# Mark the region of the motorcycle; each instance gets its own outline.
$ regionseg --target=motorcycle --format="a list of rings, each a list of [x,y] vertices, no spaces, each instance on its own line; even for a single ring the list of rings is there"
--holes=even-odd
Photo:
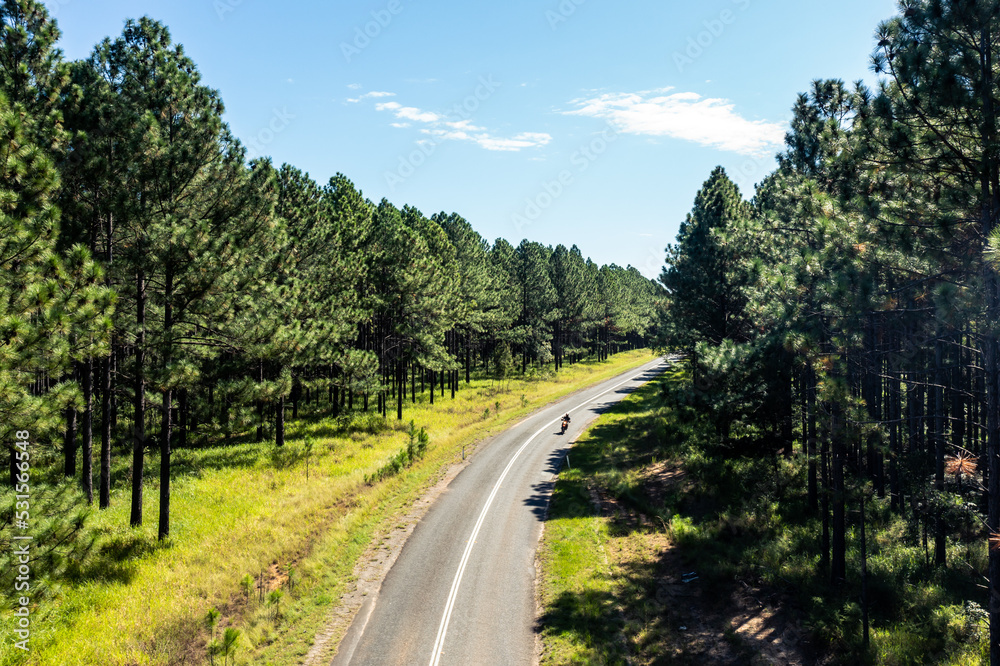
[[[563,419],[561,423],[561,434],[564,434],[568,428],[569,424],[569,420],[567,419]]]

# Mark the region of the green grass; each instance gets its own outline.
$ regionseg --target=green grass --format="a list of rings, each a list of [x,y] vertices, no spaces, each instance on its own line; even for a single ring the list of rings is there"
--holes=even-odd
[[[713,427],[682,407],[668,406],[662,392],[687,380],[680,372],[645,387],[598,420],[572,450],[573,469],[564,471],[556,485],[542,548],[541,624],[545,664],[706,663],[719,657],[676,630],[686,623],[683,606],[663,597],[663,584],[681,572],[697,570],[702,593],[701,616],[717,623],[711,632],[730,657],[750,663],[760,646],[734,632],[727,619],[738,613],[731,599],[744,583],[781,610],[806,632],[803,657],[832,664],[960,664],[969,666],[988,663],[982,580],[988,563],[985,540],[948,542],[948,567],[934,568],[913,525],[890,513],[887,500],[873,499],[868,504],[869,595],[872,629],[870,648],[862,646],[860,592],[861,551],[856,506],[850,506],[846,585],[833,590],[819,564],[820,521],[806,507],[804,459],[759,455],[740,455],[717,446]],[[683,478],[664,481],[663,470],[682,470]],[[594,497],[604,499],[603,516],[595,506]]]
[[[117,462],[110,510],[90,513],[75,540],[70,561],[38,563],[36,575],[47,578],[45,600],[33,610],[30,654],[12,648],[12,616],[5,612],[0,625],[0,664],[125,665],[208,664],[205,647],[210,635],[202,619],[213,606],[223,613],[216,636],[229,626],[241,628],[236,663],[299,664],[349,582],[355,563],[375,537],[437,478],[442,468],[461,458],[462,450],[543,404],[653,358],[647,351],[615,356],[610,363],[583,363],[565,368],[559,375],[512,382],[501,391],[489,380],[476,380],[457,395],[405,406],[405,425],[389,419],[388,428],[374,435],[319,416],[290,423],[288,443],[282,451],[269,444],[242,443],[226,447],[178,450],[173,457],[171,538],[165,543],[156,543],[158,472],[156,455],[147,459],[144,511],[146,526],[128,529],[129,496],[124,455]],[[407,447],[406,427],[411,419],[431,435],[423,460],[372,486],[364,482]],[[245,601],[240,580],[263,572],[275,587],[292,565],[300,582],[281,599],[279,615],[271,605]],[[304,453],[306,436],[314,442],[306,481]],[[36,469],[45,463],[44,455],[35,462]]]
[[[603,416],[573,445],[571,469],[563,469],[553,493],[540,556],[542,568],[541,600],[543,611],[539,622],[545,649],[542,664],[608,664],[645,663],[634,658],[643,653],[651,661],[666,659],[671,654],[666,649],[674,629],[665,622],[664,600],[649,592],[661,574],[660,557],[667,542],[656,526],[659,520],[640,489],[639,467],[633,464],[631,441],[646,439],[650,433],[644,431],[653,414],[644,407],[657,390],[656,382],[642,388]],[[620,500],[618,516],[600,515],[591,496],[595,488]],[[652,460],[643,454],[647,465]]]

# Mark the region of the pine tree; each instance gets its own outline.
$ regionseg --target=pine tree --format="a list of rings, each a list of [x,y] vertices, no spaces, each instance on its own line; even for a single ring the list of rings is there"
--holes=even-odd
[[[555,319],[558,296],[552,284],[548,269],[550,250],[541,244],[524,240],[518,247],[515,253],[515,273],[520,293],[518,295],[520,310],[516,323],[522,346],[522,372],[526,371],[529,360],[536,363],[546,363],[552,358],[551,343],[551,322]]]
[[[0,5],[0,89],[12,107],[23,109],[31,118],[31,122],[22,130],[29,141],[55,159],[61,158],[64,154],[68,136],[63,127],[61,104],[69,79],[68,65],[62,60],[62,52],[55,46],[61,34],[54,20],[50,18],[44,4],[35,0],[4,0]]]
[[[4,342],[0,349],[0,429],[10,455],[11,484],[15,473],[14,430],[29,430],[34,441],[51,437],[62,422],[62,410],[80,398],[77,388],[72,382],[59,383],[48,391],[36,391],[40,378],[59,378],[68,368],[70,362],[100,351],[106,344],[111,324],[107,316],[114,304],[112,292],[101,287],[102,273],[83,246],[72,247],[62,259],[55,249],[59,215],[52,199],[60,183],[52,162],[44,152],[31,143],[20,108],[12,108],[0,94],[0,222],[0,328]]]
[[[216,92],[202,85],[196,68],[180,47],[172,44],[168,29],[152,20],[128,21],[121,38],[100,44],[90,62],[104,82],[94,88],[109,92],[114,108],[98,107],[93,113],[106,115],[122,148],[133,150],[117,190],[100,200],[109,201],[117,224],[107,234],[119,233],[130,240],[114,270],[121,269],[123,290],[134,305],[134,409],[132,525],[141,525],[147,383],[152,383],[160,394],[160,539],[169,535],[170,460],[174,427],[172,416],[176,394],[197,380],[199,362],[214,351],[213,334],[231,313],[232,293],[239,290],[243,257],[269,219],[267,190],[244,168],[244,151],[222,122],[223,105]],[[106,152],[94,159],[106,159]]]
[[[978,257],[982,259],[986,244],[1000,221],[1000,156],[998,144],[997,110],[1000,100],[995,81],[995,43],[1000,31],[1000,5],[982,0],[957,3],[915,0],[903,6],[903,15],[879,27],[879,45],[872,59],[876,72],[884,76],[874,108],[871,134],[889,164],[903,177],[921,175],[944,194],[936,210],[945,213],[931,223],[940,226],[962,221],[973,230]],[[986,398],[985,435],[989,502],[987,524],[991,533],[1000,533],[1000,353],[995,323],[1000,319],[1000,281],[988,261],[980,260],[970,281],[979,298],[981,329],[979,348],[985,374]],[[990,591],[990,657],[992,665],[1000,664],[1000,606],[994,601],[1000,594],[1000,550],[991,549],[989,569]]]
[[[745,337],[744,303],[734,276],[730,270],[734,257],[721,241],[720,234],[748,214],[748,208],[737,188],[721,167],[716,167],[696,197],[694,208],[680,228],[677,245],[668,248],[667,266],[659,278],[670,294],[667,320],[663,324],[663,340],[666,346],[691,349],[698,340],[717,344],[727,339],[739,341]]]
[[[585,349],[585,343],[591,332],[596,329],[599,310],[598,283],[589,272],[587,265],[578,247],[574,245],[569,251],[563,244],[555,248],[550,258],[550,274],[552,283],[557,295],[557,304],[553,325],[554,330],[553,351],[557,370],[561,368],[566,353],[575,356],[582,354]]]
[[[474,230],[469,222],[457,214],[440,213],[432,218],[444,230],[455,250],[458,295],[460,302],[468,304],[468,309],[457,324],[458,331],[465,343],[465,365],[466,381],[470,381],[472,353],[483,347],[483,338],[493,339],[510,327],[513,317],[505,301],[503,283],[508,276],[492,269],[489,244]]]

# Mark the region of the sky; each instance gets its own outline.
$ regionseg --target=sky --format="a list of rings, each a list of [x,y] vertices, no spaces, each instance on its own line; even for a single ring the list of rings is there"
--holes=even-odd
[[[254,156],[270,156],[276,165],[291,163],[322,183],[342,172],[371,200],[413,206],[428,214],[458,212],[489,242],[502,237],[517,245],[523,237],[549,245],[574,245],[599,264],[633,265],[649,277],[656,277],[700,186],[720,164],[750,199],[755,184],[775,168],[796,96],[818,78],[875,81],[868,64],[877,24],[897,14],[895,0],[702,0],[510,0],[482,3],[454,0],[372,0],[274,3],[257,0],[47,0],[45,4],[63,32],[60,46],[68,60],[86,58],[101,39],[120,35],[126,19],[148,16],[163,22],[198,66],[204,84],[220,91],[226,106],[225,120]]]

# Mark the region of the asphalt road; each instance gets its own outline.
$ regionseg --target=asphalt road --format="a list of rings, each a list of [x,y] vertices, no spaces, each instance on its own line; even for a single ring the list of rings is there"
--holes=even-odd
[[[383,583],[378,595],[369,597],[358,612],[331,666],[393,665],[476,666],[531,664],[535,656],[535,554],[554,480],[575,437],[604,410],[664,371],[667,361],[660,359],[574,394],[540,411],[480,445],[468,466],[453,481],[418,524]],[[560,434],[560,416],[568,411],[573,421],[566,434]]]

